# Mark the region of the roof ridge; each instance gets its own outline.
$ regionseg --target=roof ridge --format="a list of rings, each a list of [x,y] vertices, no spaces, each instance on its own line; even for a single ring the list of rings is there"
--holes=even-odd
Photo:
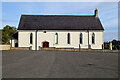
[[[23,14],[20,16],[75,16],[80,17],[78,16],[83,17],[96,17],[93,15],[33,15]]]

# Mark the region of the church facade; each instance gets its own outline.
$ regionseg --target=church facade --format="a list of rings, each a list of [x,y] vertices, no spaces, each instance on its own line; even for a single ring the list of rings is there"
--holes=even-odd
[[[98,14],[98,10],[96,9],[94,15],[88,15],[84,16],[78,15],[21,15],[20,24],[19,22],[18,31],[18,38],[17,43],[18,41],[18,47],[31,47],[33,51],[34,50],[39,50],[39,48],[71,48],[88,49],[102,49],[104,45],[103,46],[104,41],[103,36],[104,38],[104,29],[99,19]]]

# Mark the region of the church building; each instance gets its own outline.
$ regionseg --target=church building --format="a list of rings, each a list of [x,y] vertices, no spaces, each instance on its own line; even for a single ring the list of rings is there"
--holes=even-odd
[[[18,37],[17,41],[18,47],[24,48],[25,47],[31,47],[32,50],[39,50],[39,48],[69,48],[86,49],[102,49],[104,45],[104,38],[103,40],[104,34],[104,29],[102,25],[98,16],[98,12],[97,8],[94,12],[94,15],[21,15],[21,16],[18,28]],[[15,45],[11,46],[14,47],[14,46]]]

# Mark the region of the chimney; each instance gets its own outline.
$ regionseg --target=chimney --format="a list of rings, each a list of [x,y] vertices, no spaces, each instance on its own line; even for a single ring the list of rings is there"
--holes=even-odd
[[[98,9],[96,7],[95,11],[95,15],[94,13],[95,17],[98,17]]]

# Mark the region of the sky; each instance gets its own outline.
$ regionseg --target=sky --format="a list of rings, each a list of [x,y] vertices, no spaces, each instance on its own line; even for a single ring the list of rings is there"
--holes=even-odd
[[[21,15],[21,14],[25,14],[40,15],[94,15],[94,11],[97,7],[98,11],[98,16],[105,30],[104,31],[104,41],[110,41],[114,39],[118,40],[118,2],[2,2],[2,28],[6,25],[8,25],[18,27],[19,22]]]

